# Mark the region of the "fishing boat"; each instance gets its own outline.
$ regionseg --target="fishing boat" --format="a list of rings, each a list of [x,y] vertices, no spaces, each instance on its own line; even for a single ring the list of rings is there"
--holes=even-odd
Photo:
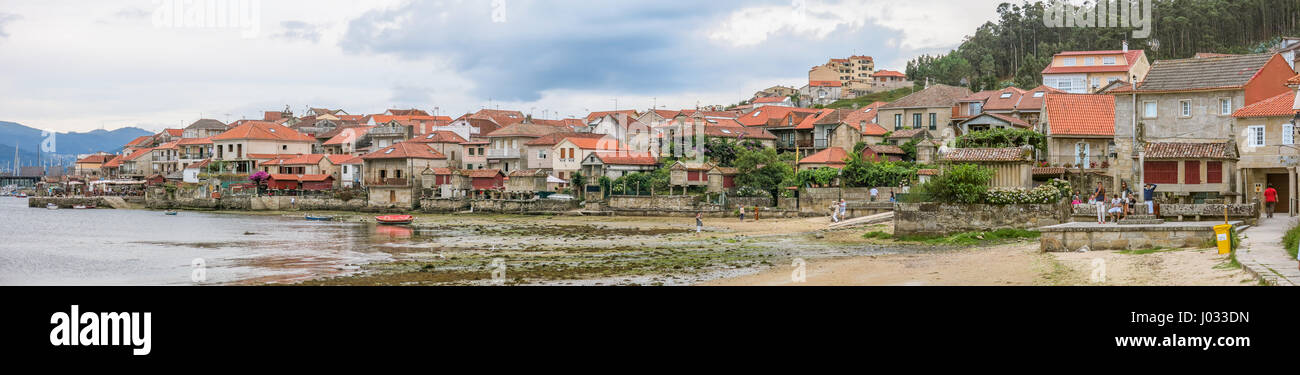
[[[379,223],[386,224],[411,224],[413,221],[413,216],[409,215],[389,215],[385,216],[379,216],[375,218]]]
[[[15,197],[20,198],[26,198],[29,196],[24,193],[20,193],[15,196]]]
[[[331,216],[319,216],[307,215],[306,214],[305,219],[311,221],[332,221],[334,218]]]
[[[73,209],[87,209],[88,207],[84,205],[75,205],[74,204]]]
[[[172,216],[174,216],[178,215],[178,212],[174,211],[167,211],[166,210],[165,215]]]

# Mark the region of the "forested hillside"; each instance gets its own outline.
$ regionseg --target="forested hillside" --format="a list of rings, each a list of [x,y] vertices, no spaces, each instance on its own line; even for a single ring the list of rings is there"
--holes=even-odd
[[[997,7],[999,20],[982,25],[955,50],[945,55],[919,57],[909,62],[906,71],[908,79],[923,83],[927,77],[936,82],[954,85],[967,85],[974,90],[999,88],[1013,84],[1026,89],[1038,86],[1041,82],[1040,74],[1055,53],[1070,50],[1118,50],[1126,39],[1132,49],[1145,49],[1149,60],[1188,58],[1199,52],[1238,53],[1266,52],[1284,36],[1300,36],[1300,0],[1153,0],[1153,33],[1150,39],[1132,39],[1132,28],[1049,28],[1044,25],[1043,14],[1049,3],[1038,1],[1017,4],[1003,3]]]

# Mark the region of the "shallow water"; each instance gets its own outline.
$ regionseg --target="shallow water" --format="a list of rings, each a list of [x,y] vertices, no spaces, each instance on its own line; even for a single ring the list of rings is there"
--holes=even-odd
[[[411,244],[415,241],[409,229],[360,223],[313,222],[297,217],[259,216],[190,212],[168,217],[159,211],[98,209],[88,210],[28,208],[26,199],[0,197],[0,276],[0,285],[177,285],[286,282],[353,272],[358,264],[389,260],[393,248]],[[202,262],[203,281],[195,283],[195,260]]]

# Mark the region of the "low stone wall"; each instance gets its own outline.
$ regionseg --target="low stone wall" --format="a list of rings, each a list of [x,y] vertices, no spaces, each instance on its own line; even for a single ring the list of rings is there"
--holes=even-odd
[[[420,199],[420,211],[426,213],[450,213],[468,211],[471,206],[469,199],[452,198],[454,199]]]
[[[650,196],[627,196],[615,195],[609,197],[606,202],[606,207],[610,210],[618,211],[621,210],[651,210],[674,211],[690,211],[696,209],[696,196],[684,195],[662,196],[658,195]]]
[[[324,211],[358,211],[367,205],[364,199],[355,199],[348,201],[330,198],[273,196],[261,197],[229,197],[217,199],[209,198],[182,198],[170,199],[150,198],[145,201],[146,207],[153,209],[188,209],[211,210],[239,210],[262,211],[299,210]]]
[[[739,207],[751,208],[756,206],[761,208],[770,207],[772,206],[770,197],[728,197],[726,201],[726,208],[731,209]]]
[[[780,197],[778,200],[778,208],[785,210],[798,210],[798,199],[793,197]]]
[[[1134,250],[1156,248],[1197,248],[1214,247],[1216,238],[1212,223],[1181,223],[1157,225],[1103,225],[1075,223],[1070,225],[1042,228],[1042,234],[1040,238],[1040,250],[1050,252],[1066,252],[1077,251],[1085,246],[1092,250]],[[1241,225],[1242,221],[1234,221],[1233,225]]]
[[[894,205],[895,235],[916,235],[935,236],[974,231],[984,231],[1008,228],[1021,229],[1031,229],[1069,222],[1069,205],[1037,204],[1005,205],[919,203],[918,203],[900,203]]]
[[[112,208],[99,197],[42,197],[30,196],[28,200],[29,207],[36,208],[45,208],[49,203],[53,203],[60,208],[71,208],[77,205],[93,205],[104,208]]]
[[[1161,204],[1160,215],[1162,219],[1173,221],[1223,221],[1226,206],[1229,220],[1240,220],[1252,225],[1256,224],[1259,214],[1259,206],[1251,204]],[[1085,204],[1072,206],[1072,220],[1078,222],[1096,222],[1096,210],[1095,205]],[[1139,203],[1136,208],[1139,214],[1145,214],[1146,208],[1145,203]]]
[[[474,212],[497,213],[516,213],[520,214],[539,213],[551,213],[569,211],[578,207],[578,202],[573,200],[568,201],[547,199],[534,199],[530,200],[474,200],[470,202]]]

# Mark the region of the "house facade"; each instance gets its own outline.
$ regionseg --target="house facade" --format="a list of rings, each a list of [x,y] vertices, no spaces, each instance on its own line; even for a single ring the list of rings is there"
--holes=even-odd
[[[1151,67],[1143,50],[1128,50],[1127,45],[1121,50],[1097,51],[1066,51],[1054,55],[1051,62],[1041,73],[1043,84],[1065,92],[1079,94],[1094,93],[1112,82],[1121,81],[1132,83],[1144,81]]]

